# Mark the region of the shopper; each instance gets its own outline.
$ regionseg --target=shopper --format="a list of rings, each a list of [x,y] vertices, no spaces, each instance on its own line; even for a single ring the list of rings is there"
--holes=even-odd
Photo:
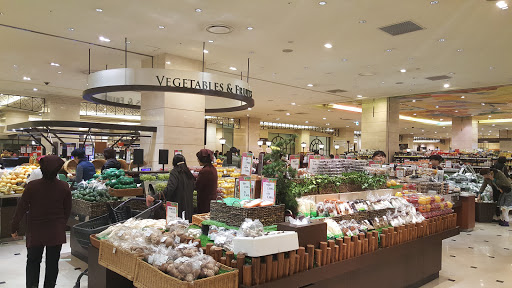
[[[80,183],[82,180],[86,181],[92,178],[96,172],[95,168],[93,164],[87,160],[84,149],[74,149],[76,150],[72,151],[71,156],[73,156],[75,162],[77,163],[75,181],[76,183]]]
[[[432,168],[433,169],[439,170],[443,170],[441,164],[443,161],[443,157],[437,154],[433,154],[435,155],[431,155],[429,158]]]
[[[492,168],[484,168],[480,170],[480,174],[484,177],[484,181],[480,189],[478,199],[480,198],[480,194],[484,191],[488,184],[493,188],[493,200],[497,201],[498,205],[496,211],[496,216],[500,216],[500,212],[500,210],[508,212],[507,208],[512,206],[512,184],[502,171]],[[502,213],[499,223],[502,226],[509,226],[509,222],[504,220],[509,218],[504,218],[504,213]]]
[[[203,167],[199,173],[196,182],[198,213],[206,213],[210,212],[210,201],[216,199],[217,195],[217,185],[218,177],[216,168],[212,165],[213,157],[213,152],[208,149],[201,149],[196,155],[200,165]]]
[[[40,164],[43,178],[35,180],[27,184],[16,209],[11,228],[12,237],[18,239],[19,224],[25,214],[27,218],[26,245],[27,249],[26,280],[26,288],[38,287],[40,271],[40,264],[42,260],[43,250],[46,249],[46,263],[44,287],[55,287],[58,273],[58,266],[62,244],[66,243],[66,224],[70,215],[71,207],[71,193],[69,185],[66,182],[56,179],[57,174],[65,162],[56,155],[49,155],[41,159]]]
[[[112,168],[121,169],[121,164],[116,158],[116,152],[115,150],[111,148],[106,148],[103,153],[106,160],[106,162],[102,167],[101,171]]]
[[[500,156],[492,167],[493,168],[498,170],[504,173],[506,175],[504,176],[510,177],[509,172],[509,170],[506,163],[507,162],[507,158],[504,156]]]
[[[181,217],[185,211],[185,219],[192,222],[193,206],[193,195],[195,178],[189,169],[186,163],[185,157],[179,153],[173,157],[173,169],[171,170],[167,185],[163,192],[158,194],[154,197],[147,195],[148,207],[153,203],[155,199],[166,201],[174,202],[178,203],[178,216]]]
[[[386,159],[386,155],[385,152],[378,150],[380,151],[376,151],[373,153],[372,160],[376,162],[385,163]]]

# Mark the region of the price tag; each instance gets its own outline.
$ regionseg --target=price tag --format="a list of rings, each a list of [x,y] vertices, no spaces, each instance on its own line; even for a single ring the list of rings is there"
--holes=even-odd
[[[20,151],[21,154],[23,154],[27,153],[27,147],[25,146],[21,146]]]
[[[67,150],[67,157],[71,157],[71,154],[74,149],[73,150],[73,146],[68,144],[67,146],[66,144]]]
[[[174,202],[166,202],[166,223],[177,220],[178,218],[178,203]]]
[[[182,154],[181,155],[183,154],[182,151],[183,150],[174,150],[174,155]]]
[[[252,165],[253,155],[254,154],[245,152],[243,153],[242,154],[241,173],[242,175],[246,175],[250,176],[252,172]]]
[[[274,203],[275,205],[276,191],[276,187],[277,179],[273,178],[263,178],[262,181],[262,186],[261,199],[265,201],[270,201]]]
[[[375,168],[381,168],[381,164],[370,164],[370,167]]]
[[[85,154],[89,156],[92,156],[93,154],[93,145],[91,144],[86,144],[85,147]]]
[[[298,170],[300,165],[300,155],[290,155],[290,166],[294,169]]]
[[[32,146],[27,146],[26,149],[26,153],[31,154],[32,152]]]
[[[449,160],[445,162],[445,167],[448,168],[452,168],[452,161],[449,161]]]
[[[405,170],[399,169],[401,170],[396,170],[396,174],[397,178],[403,178],[405,174]]]
[[[242,200],[251,199],[252,193],[251,184],[251,177],[239,177],[239,198]]]

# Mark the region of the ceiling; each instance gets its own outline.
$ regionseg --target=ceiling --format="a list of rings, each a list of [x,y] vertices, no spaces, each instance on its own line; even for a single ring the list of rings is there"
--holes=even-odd
[[[452,90],[506,85],[512,83],[510,71],[512,40],[507,27],[512,27],[512,9],[499,10],[493,1],[477,0],[453,0],[427,1],[395,0],[383,1],[365,0],[327,1],[327,5],[319,5],[319,1],[224,0],[152,1],[115,0],[105,1],[82,1],[55,0],[49,1],[4,1],[0,6],[0,35],[4,44],[0,46],[0,92],[23,95],[81,97],[89,67],[88,54],[91,48],[91,71],[124,67],[125,36],[130,43],[128,55],[128,67],[140,67],[140,61],[150,56],[168,53],[198,60],[202,59],[202,44],[206,42],[205,64],[207,72],[229,74],[238,77],[247,75],[247,59],[250,58],[250,83],[256,104],[252,110],[225,114],[230,117],[258,117],[264,121],[311,125],[334,128],[350,126],[357,129],[354,122],[360,120],[360,113],[333,110],[329,112],[320,105],[332,103],[349,103],[367,98],[413,95],[402,98],[401,114],[408,115],[414,112],[410,109],[420,109],[423,117],[445,117],[448,122],[455,112],[446,111],[456,107],[468,107],[463,110],[476,115],[496,112],[476,105],[481,94],[473,92],[462,100],[459,93],[445,95]],[[450,128],[401,121],[401,129],[419,136],[449,136]],[[404,21],[412,21],[424,29],[392,37],[379,28]],[[234,28],[230,34],[211,34],[204,29],[211,24],[224,24]],[[504,88],[499,100],[502,104],[512,97],[512,89]],[[495,134],[498,128],[512,127],[504,124],[482,124]],[[442,100],[442,114],[433,113],[432,105]],[[444,75],[451,78],[433,81],[425,78]],[[107,43],[99,40],[100,35],[112,40]],[[507,109],[499,116],[508,117],[511,111]],[[348,91],[339,93],[325,92],[337,89]],[[409,104],[420,95],[415,107]],[[332,43],[332,48],[324,48],[325,43]],[[24,81],[22,77],[30,77],[31,81]],[[237,67],[236,73],[228,67]]]

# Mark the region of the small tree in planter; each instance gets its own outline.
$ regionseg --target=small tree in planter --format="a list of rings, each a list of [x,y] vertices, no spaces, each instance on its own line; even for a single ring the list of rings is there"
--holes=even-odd
[[[290,210],[295,214],[297,210],[297,202],[291,188],[292,184],[291,179],[296,177],[297,172],[298,171],[290,167],[288,167],[286,159],[281,159],[285,156],[283,153],[285,147],[291,143],[295,142],[296,135],[292,135],[292,137],[278,142],[271,146],[272,152],[269,154],[265,155],[264,160],[266,164],[270,160],[269,164],[264,165],[262,173],[264,177],[271,178],[277,178],[277,182],[276,187],[277,191],[276,200],[276,204],[285,204],[286,208]]]

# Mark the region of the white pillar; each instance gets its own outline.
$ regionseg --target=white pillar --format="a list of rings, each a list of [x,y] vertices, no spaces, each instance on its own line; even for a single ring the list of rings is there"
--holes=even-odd
[[[453,149],[465,150],[470,151],[474,150],[478,148],[478,122],[470,117],[452,117],[452,138],[451,145]]]

